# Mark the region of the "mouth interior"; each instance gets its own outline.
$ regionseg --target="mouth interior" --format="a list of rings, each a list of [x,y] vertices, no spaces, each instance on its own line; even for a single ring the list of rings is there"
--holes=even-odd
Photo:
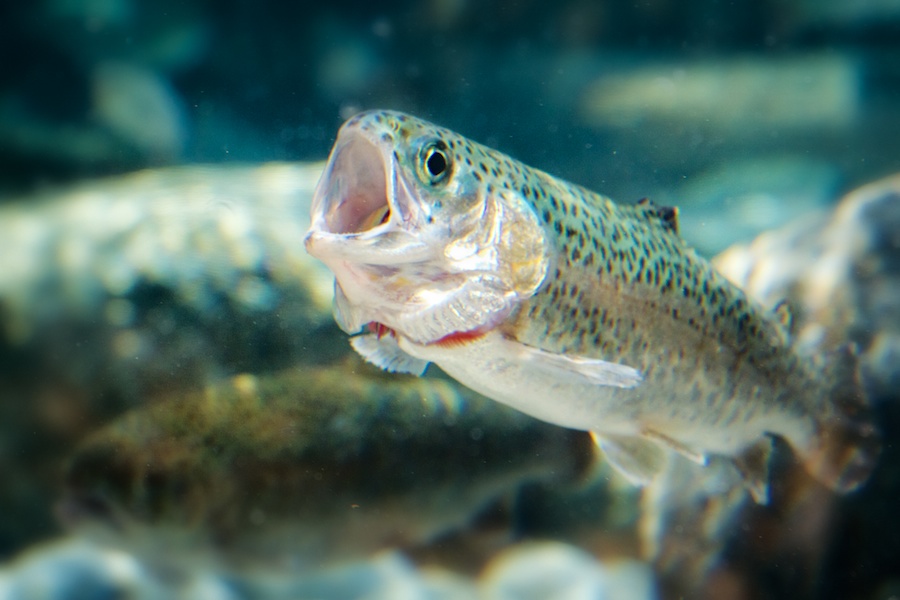
[[[360,233],[381,225],[389,220],[391,212],[387,197],[387,187],[384,162],[380,152],[374,145],[362,137],[355,136],[346,142],[337,152],[330,166],[329,186],[323,191],[326,203],[325,222],[329,232],[340,234]]]

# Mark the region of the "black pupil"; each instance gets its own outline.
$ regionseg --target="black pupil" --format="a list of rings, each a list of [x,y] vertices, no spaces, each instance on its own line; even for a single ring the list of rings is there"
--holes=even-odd
[[[426,161],[426,166],[430,175],[433,177],[438,177],[447,169],[447,161],[445,156],[440,150],[433,150],[429,155]]]

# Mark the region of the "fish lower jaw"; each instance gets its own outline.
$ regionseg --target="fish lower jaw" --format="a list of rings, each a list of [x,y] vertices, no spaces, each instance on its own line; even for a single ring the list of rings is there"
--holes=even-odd
[[[388,228],[386,225],[360,234],[342,234],[312,227],[304,237],[304,245],[310,255],[325,263],[331,270],[343,263],[355,265],[359,268],[372,267],[397,267],[435,259],[435,250],[431,245],[417,235],[394,227]]]

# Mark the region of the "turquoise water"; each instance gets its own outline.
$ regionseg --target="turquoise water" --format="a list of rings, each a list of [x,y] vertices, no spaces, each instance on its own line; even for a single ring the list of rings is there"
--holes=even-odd
[[[129,590],[136,597],[309,598],[498,597],[890,598],[900,592],[893,439],[898,417],[900,183],[891,179],[839,203],[848,192],[900,171],[900,12],[894,2],[681,3],[671,2],[471,2],[460,0],[385,3],[169,2],[48,0],[0,7],[0,47],[9,58],[0,69],[0,468],[0,597],[72,597],[79,585],[92,597]],[[339,125],[355,112],[376,107],[402,110],[439,123],[535,166],[628,203],[649,195],[658,204],[680,206],[682,235],[708,257],[776,230],[719,258],[719,266],[767,305],[789,297],[805,348],[823,355],[848,340],[859,346],[863,380],[886,442],[883,460],[867,487],[839,498],[806,479],[785,447],[775,455],[772,505],[755,507],[741,494],[675,468],[661,493],[641,493],[596,461],[589,437],[525,418],[454,385],[433,366],[424,380],[381,374],[357,359],[331,317],[331,275],[303,251],[310,197]]]

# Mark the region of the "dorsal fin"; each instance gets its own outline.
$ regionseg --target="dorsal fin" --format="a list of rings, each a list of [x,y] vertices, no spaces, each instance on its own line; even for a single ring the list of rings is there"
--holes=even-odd
[[[656,219],[664,228],[669,230],[677,235],[679,234],[678,213],[677,207],[657,206],[646,197],[638,201],[636,206],[646,214],[650,218]]]

